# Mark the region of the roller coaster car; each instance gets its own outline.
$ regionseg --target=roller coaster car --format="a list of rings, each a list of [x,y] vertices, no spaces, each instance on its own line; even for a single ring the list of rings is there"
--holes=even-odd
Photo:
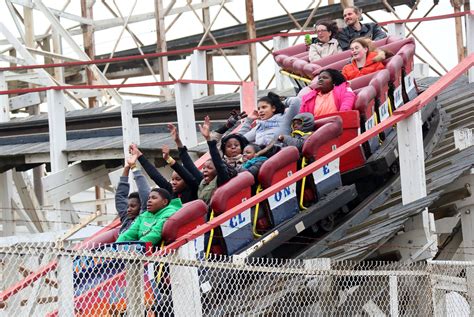
[[[81,312],[88,316],[93,315],[104,315],[112,311],[119,313],[126,311],[125,288],[127,287],[124,269],[124,261],[109,260],[93,257],[84,256],[76,259],[74,263],[75,297],[75,304],[77,316],[82,316]],[[205,223],[208,207],[201,199],[187,203],[167,220],[163,226],[162,237],[163,245],[173,242],[176,238],[189,232],[198,226]],[[151,254],[153,250],[151,243],[135,242],[112,243],[117,239],[119,228],[114,228],[95,238],[89,247],[100,245],[98,249],[102,250],[135,252],[141,254]],[[151,277],[145,269],[145,283],[147,283],[145,298],[147,298],[147,305],[151,305],[154,301],[152,282],[160,273],[154,273]],[[195,246],[195,250],[197,254],[203,253],[203,241]]]

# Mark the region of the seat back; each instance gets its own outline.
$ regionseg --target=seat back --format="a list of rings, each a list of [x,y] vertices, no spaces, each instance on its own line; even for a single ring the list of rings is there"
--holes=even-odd
[[[245,171],[240,173],[223,185],[216,189],[212,197],[210,204],[213,211],[216,216],[220,215],[224,213],[248,199],[252,196],[251,188],[254,183],[254,177],[249,172]],[[223,223],[220,227],[226,250],[226,254],[231,255],[249,243],[253,240],[251,213],[250,209],[247,210]]]
[[[389,105],[389,96],[388,98],[389,89],[390,73],[387,68],[376,73],[370,82],[370,85],[374,87],[376,91],[376,105],[375,110],[377,117],[377,121],[378,123],[382,122],[390,117],[391,113],[391,109]],[[384,140],[386,136],[392,132],[393,128],[390,127],[385,130],[380,135],[381,139]]]
[[[166,245],[174,241],[179,237],[189,232],[198,226],[204,224],[206,219],[206,215],[208,211],[208,208],[205,202],[201,200],[195,200],[184,204],[180,210],[167,219],[163,227],[162,234],[162,240],[164,240]]]
[[[361,120],[361,132],[365,132],[377,124],[378,124],[378,119],[375,111],[376,89],[371,85],[367,85],[367,86],[356,91],[357,97],[355,105],[355,109],[359,111],[360,116]],[[364,148],[366,152],[366,157],[370,156],[380,145],[378,136],[376,136],[364,143]]]
[[[386,63],[386,68],[389,72],[390,76],[389,87],[389,92],[390,104],[392,111],[393,111],[399,107],[403,104],[403,100],[401,80],[402,76],[403,60],[400,55],[395,55]]]
[[[413,99],[417,96],[417,93],[413,69],[414,65],[415,45],[414,43],[412,44],[408,44],[404,46],[398,51],[397,55],[401,56],[403,61],[402,81],[402,85],[404,94],[404,101],[405,103]]]
[[[283,148],[277,153],[264,162],[259,170],[258,179],[261,186],[264,189],[268,188],[274,184],[294,174],[297,170],[297,165],[300,155],[298,149],[293,146],[289,146]],[[299,212],[298,202],[296,192],[296,182],[277,192],[268,198],[268,202],[273,223],[275,226],[292,217]]]
[[[315,120],[315,132],[306,140],[302,150],[303,156],[308,160],[312,159],[316,160],[336,149],[338,142],[338,138],[343,134],[343,123],[341,117],[337,116],[331,116],[326,118]],[[339,166],[340,160],[337,158],[314,172],[313,173],[313,177],[315,189],[315,197],[317,201],[319,199],[336,188],[342,185]]]

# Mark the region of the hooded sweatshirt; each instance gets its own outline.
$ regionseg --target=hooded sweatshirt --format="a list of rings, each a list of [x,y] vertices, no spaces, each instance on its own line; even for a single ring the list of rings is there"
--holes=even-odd
[[[179,197],[171,200],[167,206],[156,212],[145,211],[137,217],[128,230],[119,235],[116,242],[132,241],[151,242],[154,246],[158,245],[161,240],[162,231],[165,221],[183,206]]]
[[[286,146],[296,146],[301,153],[302,149],[305,141],[312,133],[314,129],[314,116],[310,113],[306,112],[304,113],[300,113],[295,116],[292,120],[302,120],[302,128],[299,130],[293,130],[290,135],[284,135],[283,141],[280,141]]]

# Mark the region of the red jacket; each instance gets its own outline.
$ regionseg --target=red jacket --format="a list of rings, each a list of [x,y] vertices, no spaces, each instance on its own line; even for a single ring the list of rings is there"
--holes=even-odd
[[[356,97],[355,94],[350,87],[348,82],[345,82],[340,85],[334,86],[333,91],[334,100],[338,111],[348,111],[353,109],[355,102]],[[302,96],[301,106],[300,109],[300,113],[305,112],[309,112],[314,114],[315,101],[317,96],[318,90],[311,90],[310,92]]]
[[[372,73],[385,68],[384,64],[380,61],[376,62],[372,60],[380,54],[377,52],[369,52],[367,56],[365,65],[360,69],[358,68],[355,59],[350,64],[343,66],[342,73],[347,80],[351,80],[360,76]]]

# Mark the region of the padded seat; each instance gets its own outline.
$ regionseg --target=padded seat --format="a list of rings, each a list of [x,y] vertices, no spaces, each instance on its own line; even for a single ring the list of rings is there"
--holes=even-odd
[[[386,68],[389,72],[390,76],[389,87],[389,93],[390,101],[392,109],[392,112],[403,104],[402,88],[401,81],[402,76],[403,60],[400,55],[395,55],[386,63]]]
[[[254,183],[254,176],[250,173],[246,171],[240,173],[223,185],[216,189],[212,197],[210,204],[215,216],[223,214],[232,208],[238,205],[252,196],[251,188]],[[231,255],[248,244],[253,240],[251,210],[247,209],[240,214],[223,223],[220,227],[222,234],[222,239],[225,245],[225,251],[227,255]]]
[[[343,134],[343,123],[341,117],[337,116],[331,116],[326,118],[315,120],[315,131],[305,142],[302,151],[303,156],[308,160],[316,160],[336,149],[338,144],[338,138]],[[333,161],[329,163],[312,173],[314,186],[314,199],[318,200],[319,199],[336,188],[342,185],[341,177],[339,169],[339,157]],[[310,186],[304,188],[312,188]]]
[[[405,103],[413,99],[417,96],[417,92],[416,85],[413,72],[414,62],[415,48],[415,44],[409,44],[402,47],[397,53],[397,55],[401,56],[403,60],[402,83],[403,94]]]
[[[277,153],[264,162],[259,170],[258,179],[260,184],[263,189],[269,188],[274,184],[294,174],[297,170],[297,163],[300,157],[298,149],[293,146],[289,146],[283,148]],[[299,212],[298,202],[296,194],[296,182],[276,193],[268,198],[268,211],[272,218],[272,222],[275,227],[286,220],[291,218]]]

